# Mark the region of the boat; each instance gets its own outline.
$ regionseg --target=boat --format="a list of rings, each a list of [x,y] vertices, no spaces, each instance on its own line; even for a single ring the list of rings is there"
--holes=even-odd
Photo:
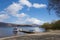
[[[18,31],[16,26],[13,30],[13,33],[16,34],[17,34]]]
[[[33,30],[26,30],[20,29],[19,32],[30,33],[34,33]]]

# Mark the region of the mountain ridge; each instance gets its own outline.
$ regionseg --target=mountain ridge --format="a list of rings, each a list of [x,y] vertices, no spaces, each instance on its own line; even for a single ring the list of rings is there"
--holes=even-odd
[[[29,24],[16,24],[10,23],[0,22],[0,27],[18,27],[27,26],[31,26],[31,27],[35,26],[39,26],[40,25],[32,24],[27,25]]]

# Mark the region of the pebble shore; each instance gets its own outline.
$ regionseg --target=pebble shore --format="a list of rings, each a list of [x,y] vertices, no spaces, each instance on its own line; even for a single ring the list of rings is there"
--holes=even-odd
[[[56,32],[53,31],[51,32],[47,32],[41,33],[29,34],[22,36],[18,35],[20,36],[17,36],[7,37],[5,38],[0,38],[0,40],[60,40],[60,31],[54,31]]]

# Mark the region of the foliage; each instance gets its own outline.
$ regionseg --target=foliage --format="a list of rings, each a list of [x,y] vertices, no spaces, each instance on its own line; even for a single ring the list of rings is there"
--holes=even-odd
[[[41,27],[45,28],[46,30],[51,29],[51,25],[48,23],[44,23]]]
[[[40,26],[42,27],[46,29],[46,30],[50,29],[55,30],[60,30],[60,20],[50,23],[45,23],[42,25]]]
[[[57,21],[51,24],[52,25],[52,29],[60,29],[60,20]]]
[[[54,10],[56,13],[55,14],[60,17],[60,0],[48,0],[48,8],[49,14],[51,10]]]

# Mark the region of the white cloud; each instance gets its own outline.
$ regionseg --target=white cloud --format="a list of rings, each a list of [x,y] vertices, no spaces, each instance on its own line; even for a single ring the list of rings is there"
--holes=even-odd
[[[19,12],[19,10],[22,10],[23,6],[17,3],[14,3],[12,4],[5,9],[6,13],[8,13],[14,16],[16,16]]]
[[[14,23],[21,24],[26,24],[25,18],[23,21],[23,18],[21,18],[15,21],[14,22]]]
[[[28,14],[22,13],[21,13],[19,18],[18,16],[18,18],[15,22],[15,23],[20,24],[36,24],[40,25],[44,23],[43,21],[36,19],[38,18],[33,18],[26,15]]]
[[[38,4],[38,3],[35,3],[33,4],[31,2],[29,2],[29,0],[19,0],[19,3],[15,3],[16,2],[13,3],[3,10],[3,11],[0,12],[0,13],[4,13],[0,15],[0,21],[4,20],[9,18],[9,15],[12,16],[16,17],[17,19],[16,21],[14,21],[15,23],[27,24],[28,23],[28,24],[42,24],[44,22],[40,20],[38,20],[37,18],[33,18],[28,16],[27,14],[24,13],[19,13],[19,11],[23,9],[24,5],[26,5],[27,7],[30,8],[30,7],[34,7],[34,8],[43,8],[47,6],[45,4]],[[29,9],[28,10],[29,10]]]
[[[17,20],[15,22],[19,24],[26,24],[26,19],[30,17],[28,15],[24,13],[19,13],[21,14],[17,14]]]
[[[16,22],[16,23],[21,24],[34,24],[41,25],[45,22],[40,20],[39,20],[36,18],[24,18],[26,19],[21,18],[23,19],[18,19]]]
[[[19,2],[23,5],[25,5],[29,7],[32,7],[32,3],[27,0],[20,0]]]
[[[27,21],[32,24],[36,24],[40,25],[43,24],[43,21],[39,20],[36,18],[28,18]]]
[[[24,5],[28,6],[28,8],[29,6],[28,11],[30,7],[41,8],[46,7],[46,5],[44,4],[37,4],[39,3],[30,4],[32,3],[28,1],[30,0],[19,0],[19,3],[16,3],[14,2],[6,8],[5,8],[3,12],[4,12],[8,14],[16,17],[16,16],[20,15],[19,12],[19,11],[23,9]]]
[[[48,5],[44,4],[41,4],[35,3],[34,2],[33,7],[38,8],[44,8]]]
[[[0,21],[3,21],[9,18],[10,17],[6,14],[0,14]]]
[[[19,0],[20,4],[28,6],[30,9],[30,7],[39,8],[44,8],[48,5],[44,4],[34,3],[32,5],[31,1],[30,3],[29,0]]]
[[[17,14],[17,17],[21,18],[27,16],[25,13],[20,13],[22,14]]]

